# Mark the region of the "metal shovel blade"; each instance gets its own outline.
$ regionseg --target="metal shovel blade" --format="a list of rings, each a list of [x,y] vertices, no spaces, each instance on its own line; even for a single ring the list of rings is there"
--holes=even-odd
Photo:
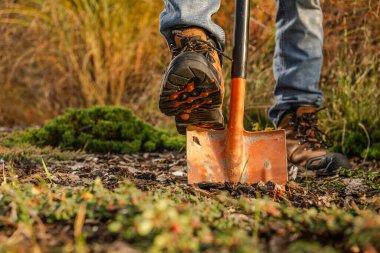
[[[238,168],[230,168],[231,164],[226,156],[226,142],[227,130],[219,131],[206,129],[195,127],[189,127],[187,133],[188,180],[190,184],[194,184],[203,182],[218,183],[231,182],[252,183],[272,181],[277,184],[284,184],[288,181],[286,150],[285,137],[285,132],[281,130],[274,131],[254,132],[242,131],[242,153],[240,158],[242,159]],[[234,171],[235,175],[231,176],[231,171]]]
[[[285,132],[281,130],[276,131],[254,132],[248,132],[243,129],[244,115],[244,102],[246,86],[249,32],[250,10],[250,0],[235,0],[235,27],[232,74],[230,102],[230,112],[228,125],[225,131],[217,131],[191,126],[187,128],[187,142],[188,180],[190,184],[205,182],[220,183],[228,182],[255,183],[261,181],[271,181],[278,184],[285,184],[288,178],[287,167],[287,158],[285,138]]]

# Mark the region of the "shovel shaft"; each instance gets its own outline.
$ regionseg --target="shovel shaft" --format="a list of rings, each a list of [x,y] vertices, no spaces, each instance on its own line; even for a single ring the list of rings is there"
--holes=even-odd
[[[246,89],[247,63],[248,53],[249,31],[250,7],[250,0],[235,0],[235,24],[234,45],[233,56],[232,79],[230,106],[230,114],[226,139],[225,156],[227,164],[227,176],[231,182],[237,182],[242,174],[245,161],[243,161],[244,153],[244,138],[243,134],[244,130],[244,104]]]
[[[248,51],[249,35],[250,6],[250,0],[235,0],[235,17],[234,40],[233,59],[232,74],[232,78],[246,78],[247,74]]]
[[[243,125],[244,115],[244,109],[245,91],[247,71],[248,48],[249,36],[250,3],[250,0],[236,0],[235,5],[235,23],[234,44],[233,55],[232,80],[230,106],[229,128],[234,129],[241,129]]]

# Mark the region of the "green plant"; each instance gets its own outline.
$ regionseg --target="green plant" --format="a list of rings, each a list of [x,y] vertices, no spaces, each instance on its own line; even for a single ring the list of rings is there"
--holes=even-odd
[[[51,176],[51,172],[50,174],[49,170],[46,165],[44,159],[41,159],[41,161],[43,166],[44,172],[45,172],[48,179],[51,185],[52,183],[53,185],[53,182]]]
[[[241,198],[237,200],[222,194],[208,198],[195,194],[186,193],[179,186],[159,187],[153,192],[142,192],[128,181],[113,190],[106,189],[98,179],[89,187],[78,187],[72,188],[57,186],[50,189],[47,184],[36,185],[15,183],[0,186],[0,231],[0,237],[5,238],[0,246],[0,251],[10,250],[21,251],[29,246],[47,251],[55,250],[62,251],[69,245],[78,249],[90,248],[97,243],[106,244],[109,248],[115,241],[126,243],[130,248],[147,252],[198,252],[202,251],[221,252],[267,252],[277,248],[287,249],[291,252],[345,252],[355,248],[362,250],[369,246],[379,248],[379,232],[380,216],[373,210],[363,210],[352,213],[335,207],[318,209],[313,208],[305,209],[286,206],[264,199]],[[54,240],[37,240],[42,234],[60,231],[63,227],[75,235]],[[274,242],[268,242],[270,238],[276,238]],[[22,238],[23,244],[15,243]],[[13,236],[3,236],[8,233]]]
[[[185,147],[185,141],[183,137],[177,136],[171,136],[162,130],[158,130],[143,121],[134,115],[130,110],[117,107],[97,107],[90,109],[71,109],[61,116],[49,122],[40,129],[31,129],[25,134],[18,137],[20,141],[32,144],[41,147],[47,146],[58,147],[64,150],[85,150],[90,152],[105,153],[111,152],[118,153],[151,152],[165,149],[170,150],[179,150]]]
[[[335,73],[335,77],[338,81],[338,85],[332,88],[328,93],[329,99],[327,103],[328,107],[322,118],[323,124],[328,131],[328,134],[333,137],[335,143],[334,150],[342,152],[350,156],[359,156],[370,159],[380,159],[380,133],[379,129],[380,123],[380,111],[377,104],[380,99],[379,78],[380,66],[380,62],[376,60],[378,54],[373,57],[368,65],[361,66],[356,64],[355,62],[349,63],[347,57],[342,57],[340,68]]]

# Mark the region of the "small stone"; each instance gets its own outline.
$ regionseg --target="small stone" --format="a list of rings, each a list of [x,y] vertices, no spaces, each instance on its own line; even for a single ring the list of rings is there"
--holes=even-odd
[[[348,196],[358,195],[358,196],[363,194],[368,190],[368,186],[365,183],[363,179],[343,179],[343,183],[347,185],[345,190],[345,194]]]
[[[289,180],[291,181],[295,181],[297,179],[299,168],[297,166],[293,165],[289,166],[290,168],[288,170]]]
[[[184,177],[188,174],[182,171],[174,171],[176,172],[172,172],[172,176],[173,175],[177,177]]]
[[[61,180],[56,176],[52,175],[50,178],[53,182],[57,184],[61,182]]]
[[[128,172],[130,172],[131,174],[135,174],[139,171],[135,168],[133,167],[127,167]]]
[[[95,181],[93,179],[87,178],[82,178],[83,183],[85,183],[86,185],[90,185]]]
[[[162,174],[157,177],[157,181],[161,182],[162,183],[166,181],[167,180],[167,176],[166,176],[163,174]]]
[[[70,181],[75,182],[79,182],[80,181],[80,177],[78,175],[74,174],[69,174],[71,175],[68,175]]]
[[[80,164],[76,164],[72,166],[70,166],[70,169],[74,171],[78,170],[84,167],[84,165],[79,163]]]

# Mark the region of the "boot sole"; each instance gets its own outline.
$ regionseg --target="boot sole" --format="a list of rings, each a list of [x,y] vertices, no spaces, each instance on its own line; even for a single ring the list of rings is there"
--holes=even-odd
[[[224,120],[221,108],[223,99],[223,95],[221,91],[221,78],[214,68],[204,56],[198,53],[190,52],[186,52],[176,57],[171,63],[166,73],[160,95],[159,107],[162,113],[168,116],[174,116],[175,118],[178,132],[182,134],[186,134],[186,128],[190,125],[203,127],[217,130],[224,129]]]

